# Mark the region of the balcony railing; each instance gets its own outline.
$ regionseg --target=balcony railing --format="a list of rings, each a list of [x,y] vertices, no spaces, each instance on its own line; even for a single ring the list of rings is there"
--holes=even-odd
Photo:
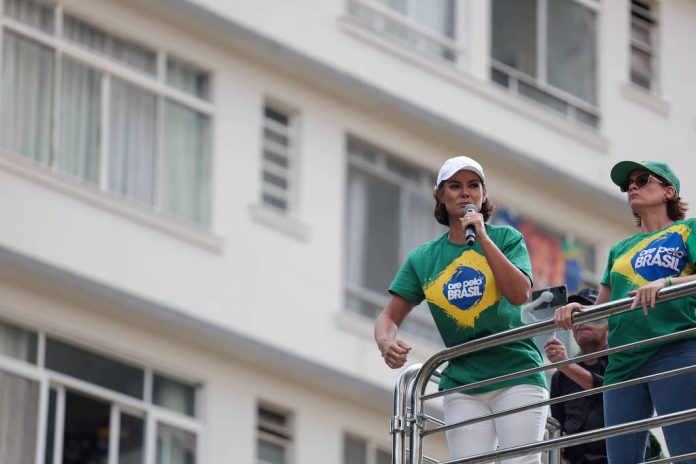
[[[427,383],[439,377],[438,367],[449,360],[472,352],[555,331],[558,327],[549,319],[468,342],[436,353],[422,364],[411,365],[404,369],[397,380],[394,395],[394,416],[391,420],[391,431],[393,438],[393,464],[413,463],[452,464],[465,463],[472,464],[490,462],[513,457],[553,450],[598,440],[626,433],[675,424],[696,418],[696,408],[561,437],[550,436],[548,440],[481,454],[467,458],[440,462],[423,454],[423,441],[428,436],[451,429],[542,406],[546,406],[629,386],[696,371],[696,365],[672,370],[591,389],[476,418],[447,426],[440,420],[425,413],[424,406],[426,401],[519,377],[660,342],[670,341],[696,334],[696,328],[689,329],[580,356],[563,361],[433,393],[426,393]],[[632,297],[597,305],[573,316],[573,324],[577,325],[602,319],[631,310]],[[658,302],[666,301],[696,295],[696,281],[661,289],[658,294]],[[650,462],[654,464],[677,462],[696,457],[696,452]],[[557,459],[558,454],[549,454],[549,460]],[[640,306],[633,311],[641,311]]]

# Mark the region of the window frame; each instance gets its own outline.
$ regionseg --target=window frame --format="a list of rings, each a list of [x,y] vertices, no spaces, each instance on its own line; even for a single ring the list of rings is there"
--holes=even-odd
[[[549,83],[547,58],[548,46],[548,2],[554,0],[534,0],[536,4],[536,15],[535,20],[536,34],[534,51],[535,55],[535,76],[531,76],[519,70],[497,60],[493,56],[493,42],[491,34],[491,49],[489,55],[490,63],[491,81],[508,89],[510,93],[521,96],[542,106],[561,114],[569,121],[594,129],[599,129],[601,122],[599,85],[600,81],[600,43],[601,35],[598,29],[601,10],[598,0],[568,0],[574,3],[587,8],[595,13],[595,19],[596,41],[595,45],[596,69],[595,82],[596,104],[591,103]],[[521,85],[530,87],[532,91],[537,91],[545,96],[559,101],[565,105],[565,110],[561,111],[546,103],[520,92]],[[496,81],[494,77],[496,72],[504,75],[507,81],[506,85]],[[578,115],[589,114],[589,119],[594,118],[594,124],[578,119]],[[491,13],[491,25],[493,17]]]
[[[125,203],[209,230],[213,228],[214,204],[213,200],[215,163],[214,146],[216,123],[216,113],[214,104],[215,88],[215,75],[194,59],[179,53],[170,54],[160,45],[148,44],[126,31],[107,23],[101,18],[90,17],[66,7],[62,1],[53,3],[53,33],[44,32],[6,15],[4,1],[0,0],[0,72],[2,68],[2,57],[5,33],[10,33],[50,50],[53,58],[53,84],[51,92],[51,111],[49,159],[47,163],[36,162],[47,167],[53,174],[77,180],[81,187],[96,189],[114,198],[123,199]],[[127,196],[109,187],[109,162],[108,153],[110,141],[111,84],[115,79],[153,96],[155,100],[154,135],[154,172],[149,184],[153,192],[151,201],[143,201]],[[202,220],[169,212],[163,205],[162,165],[165,156],[164,149],[166,108],[169,101],[207,118],[207,162],[206,195],[205,204],[197,206],[197,216],[203,214]],[[60,157],[62,73],[63,63],[68,60],[98,73],[100,78],[99,162],[98,180],[96,184],[82,176],[70,173],[58,167]],[[89,48],[68,38],[64,32],[63,27],[68,16],[84,22],[108,35],[154,52],[156,57],[155,74],[151,75]],[[200,71],[208,73],[208,99],[198,98],[167,83],[167,67],[168,59],[199,67]],[[24,158],[31,158],[25,154],[17,153]],[[201,206],[205,206],[205,211],[198,211]],[[0,105],[4,104],[0,94]]]
[[[379,452],[386,453],[390,458],[392,455],[392,450],[386,447],[381,446],[375,441],[350,432],[344,432],[343,437],[343,444],[344,456],[345,454],[346,444],[349,439],[354,441],[363,443],[365,447],[366,456],[364,456],[365,460],[362,464],[378,464],[378,458],[377,456]],[[347,464],[349,463],[342,462],[342,464]]]
[[[193,417],[154,404],[152,396],[152,380],[155,372],[174,380],[182,379],[181,375],[169,375],[167,369],[159,369],[114,355],[108,347],[70,341],[66,343],[97,355],[143,369],[145,377],[143,398],[139,399],[45,367],[47,338],[66,339],[54,336],[41,329],[33,328],[3,316],[0,323],[19,328],[37,336],[37,359],[33,362],[25,361],[0,353],[0,370],[21,378],[37,382],[39,386],[38,404],[37,433],[35,439],[35,464],[44,464],[48,441],[49,394],[53,389],[56,393],[56,412],[53,427],[53,462],[57,462],[62,452],[65,400],[67,391],[108,403],[110,410],[110,426],[119,425],[119,414],[123,413],[143,418],[144,435],[143,440],[143,463],[154,464],[157,450],[157,427],[159,423],[193,434],[196,440],[195,459],[194,463],[204,463],[203,447],[206,431],[200,410],[201,398],[205,394],[203,384],[196,381],[187,381],[196,387],[196,405]],[[109,451],[109,464],[115,463],[118,456],[118,449],[114,447],[114,443],[118,443],[118,434],[110,432]]]
[[[348,17],[354,23],[366,28],[375,33],[388,39],[417,50],[421,53],[447,62],[456,63],[460,61],[464,51],[458,40],[460,35],[457,13],[458,9],[455,1],[448,0],[452,6],[451,17],[452,36],[449,36],[419,23],[408,14],[401,13],[375,0],[347,0],[346,9]],[[415,43],[404,39],[388,29],[387,23],[391,23],[391,27],[402,28],[415,37]],[[442,48],[442,53],[436,53],[427,50],[428,43]],[[374,16],[373,20],[369,21],[360,17],[366,14]],[[411,0],[407,0],[407,9],[412,8],[413,4]]]
[[[275,405],[265,401],[261,400],[257,402],[256,413],[256,455],[255,460],[256,464],[276,464],[261,460],[259,453],[259,446],[261,441],[277,445],[283,448],[285,452],[285,460],[282,464],[294,464],[295,428],[295,417],[292,411],[287,408]],[[262,411],[281,416],[285,419],[285,427],[262,419]],[[271,432],[262,429],[269,428]]]
[[[653,95],[659,94],[659,62],[660,20],[660,7],[659,3],[653,0],[638,0],[648,5],[650,9],[646,10],[642,8],[638,11],[638,7],[633,0],[629,0],[629,38],[628,80],[633,86],[638,88]],[[650,75],[646,76],[640,75],[648,80],[648,88],[636,82],[633,77],[635,70],[632,63],[632,54],[634,49],[649,56]],[[649,36],[650,43],[646,44],[638,40],[633,37],[633,30],[636,26],[645,29]],[[636,19],[636,12],[649,18],[652,22]]]
[[[260,181],[259,200],[261,205],[285,216],[298,217],[300,212],[299,197],[301,149],[300,144],[300,115],[299,110],[272,97],[264,98],[261,117]],[[288,161],[285,169],[265,159],[265,150],[269,150]],[[266,130],[281,134],[287,138],[288,146],[284,147],[266,137]],[[267,172],[285,180],[287,184],[285,190],[263,179]],[[288,121],[287,126],[273,120],[266,115],[268,109],[286,117]],[[265,199],[266,195],[285,202],[285,208],[273,204]]]
[[[350,135],[347,139],[346,147],[347,167],[347,173],[354,169],[379,179],[392,185],[398,186],[400,201],[405,193],[420,196],[423,191],[422,199],[434,201],[432,197],[432,191],[435,181],[434,173],[359,137]],[[403,330],[414,334],[430,343],[442,346],[441,338],[425,300],[412,310],[409,317],[402,326]],[[344,298],[354,298],[380,309],[386,305],[390,298],[386,291],[381,293],[353,282],[349,281],[349,272],[345,270],[344,286]],[[418,171],[418,180],[408,179],[393,172],[387,167],[390,161],[397,163],[406,163],[410,168]],[[374,154],[374,162],[369,161],[360,156],[352,147],[357,146]],[[346,228],[345,249],[349,251],[350,239],[356,233],[350,228],[355,226],[347,223]],[[401,257],[400,267],[411,248],[403,249],[403,243],[398,251]],[[350,308],[345,303],[348,312],[355,314],[363,314]],[[434,230],[438,227],[434,217],[430,217]],[[404,230],[408,225],[404,224],[398,230]],[[350,265],[346,256],[346,269]],[[395,276],[398,271],[397,267],[391,277]],[[407,217],[401,217],[402,221],[407,221]],[[436,233],[432,238],[440,236]],[[376,318],[376,313],[370,319]]]

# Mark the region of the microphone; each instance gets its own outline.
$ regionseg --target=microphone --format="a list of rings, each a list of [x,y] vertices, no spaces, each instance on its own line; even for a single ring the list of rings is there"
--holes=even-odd
[[[475,229],[473,225],[468,225],[465,230],[466,242],[469,246],[473,246],[475,242]],[[467,204],[465,208],[465,214],[471,212],[477,212],[477,207],[473,204]]]

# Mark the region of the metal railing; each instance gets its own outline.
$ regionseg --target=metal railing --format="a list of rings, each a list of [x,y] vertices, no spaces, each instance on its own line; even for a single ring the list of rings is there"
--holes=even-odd
[[[561,448],[594,441],[626,433],[679,423],[696,418],[696,408],[561,437],[550,434],[549,439],[543,441],[448,461],[439,461],[423,455],[423,441],[428,436],[451,429],[542,406],[546,406],[629,386],[695,371],[696,366],[690,366],[582,391],[472,419],[446,426],[442,421],[425,413],[425,401],[543,371],[660,342],[670,341],[690,335],[696,335],[696,328],[656,337],[588,354],[562,361],[432,393],[426,393],[427,383],[439,377],[438,367],[449,360],[465,354],[558,330],[553,320],[549,319],[477,339],[438,352],[421,364],[413,364],[403,370],[397,380],[394,393],[394,415],[391,422],[393,464],[411,464],[431,463],[435,464],[480,463],[549,451],[549,463],[558,462]],[[629,311],[634,298],[625,298],[594,306],[580,313],[575,313],[572,322],[576,325],[602,319]],[[689,296],[696,295],[696,281],[664,288],[658,292],[658,303]],[[696,452],[661,460],[651,461],[651,464],[682,461],[696,457]],[[632,310],[642,311],[640,306]]]

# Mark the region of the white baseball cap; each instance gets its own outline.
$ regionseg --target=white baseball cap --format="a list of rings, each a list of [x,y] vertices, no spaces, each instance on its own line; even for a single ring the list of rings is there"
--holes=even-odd
[[[440,169],[437,177],[437,181],[435,187],[436,188],[444,181],[448,180],[450,178],[460,170],[468,170],[477,174],[483,183],[485,180],[482,166],[474,160],[466,156],[458,156],[446,160]]]

